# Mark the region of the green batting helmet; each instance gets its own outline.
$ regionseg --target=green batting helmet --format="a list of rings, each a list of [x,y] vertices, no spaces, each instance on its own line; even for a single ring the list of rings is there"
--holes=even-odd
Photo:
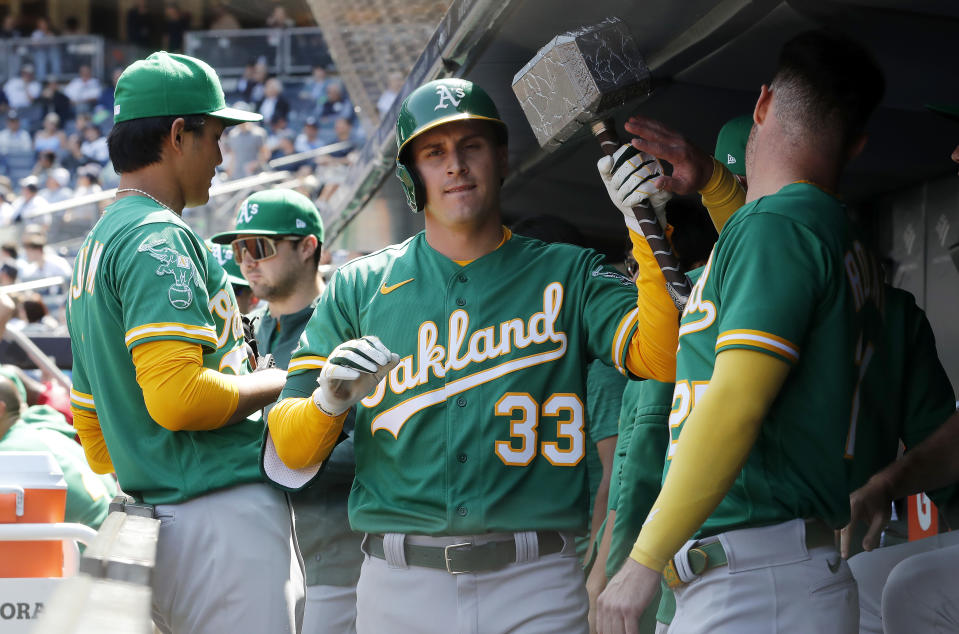
[[[413,91],[404,101],[399,111],[396,128],[397,146],[397,165],[396,174],[402,184],[412,212],[422,211],[425,201],[425,191],[404,150],[415,137],[435,127],[456,121],[469,120],[487,121],[492,123],[500,143],[505,144],[507,140],[507,126],[501,119],[493,101],[483,89],[470,81],[454,78],[430,81]]]

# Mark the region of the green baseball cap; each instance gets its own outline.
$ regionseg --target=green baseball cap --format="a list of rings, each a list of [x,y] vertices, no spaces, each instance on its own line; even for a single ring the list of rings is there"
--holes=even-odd
[[[204,241],[207,247],[226,272],[230,283],[236,285],[249,287],[249,284],[243,276],[239,266],[234,259],[233,250],[230,245],[217,244],[208,239]]]
[[[308,197],[289,189],[276,188],[255,193],[243,201],[238,210],[234,230],[216,234],[212,237],[212,241],[219,244],[228,244],[241,234],[264,235],[285,235],[316,236],[319,243],[324,243],[324,229],[322,219],[316,206]]]
[[[149,117],[184,115],[209,115],[223,120],[226,125],[262,120],[262,115],[226,107],[224,94],[215,70],[201,60],[189,56],[158,51],[143,60],[138,60],[126,68],[117,81],[114,100],[114,123]]]
[[[731,173],[742,176],[746,175],[745,150],[753,122],[752,115],[743,115],[730,120],[720,129],[716,143],[714,157],[728,169]]]
[[[957,121],[959,121],[959,105],[945,104],[926,104],[925,107],[930,110],[947,118]]]

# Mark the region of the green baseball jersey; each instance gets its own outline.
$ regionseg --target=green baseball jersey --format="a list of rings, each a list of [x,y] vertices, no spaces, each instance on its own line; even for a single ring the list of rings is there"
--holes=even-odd
[[[624,375],[599,360],[594,360],[590,365],[587,376],[587,389],[586,418],[587,432],[586,455],[588,498],[588,516],[592,517],[596,496],[603,477],[603,466],[596,445],[599,441],[616,436],[618,432],[618,422],[624,388],[629,381]],[[577,539],[577,555],[584,556],[589,544],[589,536],[584,536]]]
[[[367,398],[358,403],[354,436],[357,470],[349,502],[351,526],[357,531],[463,535],[487,532],[548,529],[581,531],[587,520],[585,400],[588,362],[598,357],[622,371],[627,347],[636,326],[636,288],[629,280],[603,264],[600,254],[569,245],[549,244],[514,234],[496,250],[462,267],[432,249],[422,232],[403,243],[353,261],[338,270],[318,304],[293,357],[283,397],[309,397],[325,359],[340,342],[375,334],[401,361]]]
[[[228,374],[246,374],[251,370],[243,341],[242,322],[226,274],[199,237],[177,215],[145,197],[129,196],[111,204],[82,244],[76,260],[67,313],[74,358],[72,405],[96,413],[122,489],[149,503],[177,503],[216,489],[261,480],[258,463],[263,424],[259,416],[211,431],[170,431],[157,424],[147,411],[131,357],[132,348],[146,341],[181,340],[202,345],[204,366]]]
[[[811,184],[799,182],[743,206],[724,226],[703,273],[695,286],[680,323],[676,384],[669,422],[671,436],[666,471],[685,420],[709,385],[717,353],[731,349],[747,349],[771,355],[791,366],[788,377],[766,415],[746,464],[723,500],[696,535],[703,536],[737,528],[770,524],[797,518],[820,518],[836,529],[847,523],[849,512],[844,447],[851,430],[860,376],[857,362],[869,341],[876,341],[882,284],[876,268],[853,234],[842,202]]]
[[[337,445],[325,463],[323,475],[305,489],[290,494],[295,516],[297,539],[304,562],[307,585],[353,586],[357,583],[363,558],[361,547],[362,535],[352,531],[349,525],[347,502],[354,475],[354,456],[351,423],[350,419],[344,429],[349,436]],[[267,307],[256,311],[255,334],[260,354],[273,354],[277,367],[286,369],[294,349],[316,305],[316,301],[296,313],[274,317]]]
[[[884,300],[884,327],[882,340],[867,350],[863,362],[865,366],[857,425],[847,442],[846,454],[851,463],[849,481],[850,491],[860,487],[874,474],[896,459],[901,439],[908,449],[916,446],[950,417],[955,412],[955,402],[952,386],[938,356],[933,332],[924,312],[916,305],[914,297],[906,291],[886,286]],[[954,486],[932,493],[937,504],[945,502],[954,491]]]
[[[13,424],[4,436],[0,437],[0,453],[24,451],[43,451],[51,453],[63,472],[67,488],[65,522],[80,523],[97,530],[108,514],[109,503],[119,490],[111,476],[95,474],[88,465],[81,446],[67,435],[44,423],[32,424],[21,420]]]

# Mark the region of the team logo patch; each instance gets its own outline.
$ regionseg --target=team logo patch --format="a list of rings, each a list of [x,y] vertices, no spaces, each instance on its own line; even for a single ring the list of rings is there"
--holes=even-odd
[[[616,271],[606,269],[602,266],[597,266],[591,273],[591,277],[603,277],[608,279],[619,280],[623,286],[633,286],[633,281],[629,278]]]
[[[439,98],[434,110],[449,108],[450,106],[454,107],[458,107],[461,101],[465,95],[465,91],[461,88],[456,88],[452,93],[447,86],[441,84],[436,87],[436,92]]]
[[[190,285],[191,281],[199,287],[204,283],[191,259],[184,255],[178,253],[172,248],[166,245],[166,239],[162,239],[147,240],[138,247],[138,252],[145,252],[161,263],[156,272],[157,276],[171,275],[175,278],[168,292],[169,302],[176,308],[182,310],[188,308],[193,302],[193,292]]]

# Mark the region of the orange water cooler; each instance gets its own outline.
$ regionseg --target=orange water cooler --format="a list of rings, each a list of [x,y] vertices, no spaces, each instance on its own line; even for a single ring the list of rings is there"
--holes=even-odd
[[[0,454],[0,524],[39,524],[64,522],[66,499],[66,485],[62,471],[51,454],[43,452],[12,452]],[[62,577],[64,557],[62,541],[0,541],[0,578],[49,577]]]

